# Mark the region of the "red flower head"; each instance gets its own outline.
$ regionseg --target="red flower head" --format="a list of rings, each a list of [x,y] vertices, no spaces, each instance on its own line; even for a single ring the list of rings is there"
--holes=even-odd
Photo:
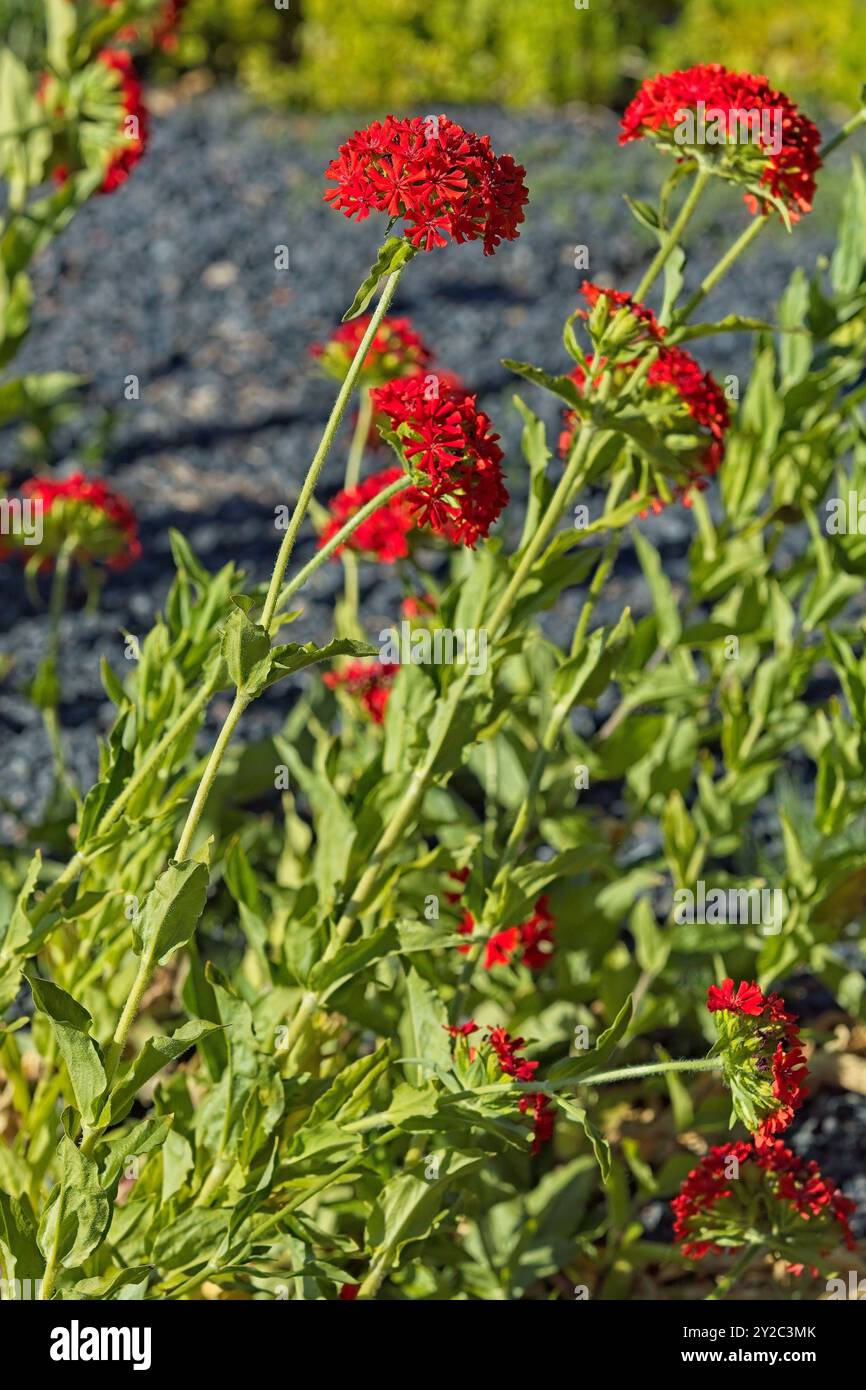
[[[414,330],[409,319],[384,317],[380,323],[364,361],[359,379],[360,386],[378,386],[394,378],[420,373],[432,361],[432,354],[418,334]],[[328,374],[340,381],[344,379],[371,321],[371,315],[363,315],[337,328],[326,344],[314,344],[309,350]]]
[[[555,922],[550,912],[548,896],[543,895],[536,902],[532,916],[525,922],[493,933],[484,944],[484,967],[489,970],[498,965],[508,965],[519,950],[519,961],[533,971],[538,971],[550,960],[554,947]],[[467,908],[457,929],[460,935],[472,935],[476,920]],[[465,884],[469,874],[469,868],[452,872],[450,876]],[[458,903],[461,895],[458,891],[444,894],[450,903]],[[466,945],[457,948],[460,953],[467,954],[472,947]]]
[[[655,355],[640,386],[640,399],[652,408],[653,425],[666,452],[667,474],[655,459],[644,456],[637,441],[630,445],[637,474],[642,463],[662,495],[680,497],[688,507],[692,488],[705,489],[707,480],[717,472],[724,458],[724,438],[731,420],[723,392],[709,372],[703,372],[691,354],[676,346],[657,346],[664,332],[642,304],[629,303],[629,315],[641,328],[643,343],[654,343]],[[578,411],[565,411],[559,444],[562,458],[570,452],[579,423]],[[617,360],[612,368],[614,391],[626,385],[641,359],[633,356],[627,361]],[[571,372],[571,379],[584,393],[587,375],[579,365]],[[653,511],[661,511],[663,504],[660,497],[653,502]]]
[[[90,479],[80,472],[65,479],[33,478],[23,485],[22,492],[41,516],[42,538],[33,546],[22,544],[19,536],[13,537],[16,553],[24,557],[31,553],[40,559],[42,568],[51,568],[62,548],[70,544],[72,559],[84,564],[101,563],[111,570],[122,570],[139,558],[141,551],[135,514],[126,498],[106,485],[101,479]]]
[[[706,1007],[715,1017],[718,1035],[717,1049],[722,1055],[724,1080],[731,1091],[735,1113],[754,1135],[759,1150],[786,1128],[808,1094],[805,1084],[808,1074],[796,1017],[786,1011],[783,1000],[776,994],[765,996],[756,984],[743,981],[735,991],[733,980],[727,978],[720,987],[710,986]]]
[[[764,76],[732,72],[719,64],[708,64],[647,79],[623,114],[620,144],[650,136],[661,147],[682,159],[699,155],[719,176],[748,188],[744,198],[752,212],[768,213],[773,206],[785,209],[792,221],[811,209],[815,188],[815,172],[821,167],[819,130],[784,93],[772,89]]]
[[[523,182],[525,171],[510,155],[495,156],[488,137],[468,132],[445,116],[403,119],[390,116],[353,135],[326,170],[326,179],[335,185],[324,193],[325,200],[348,217],[363,220],[373,211],[385,212],[391,220],[404,220],[406,237],[416,249],[430,250],[452,239],[458,243],[482,239],[485,255],[493,254],[502,240],[515,240],[529,194]]]
[[[344,545],[349,548],[389,564],[405,557],[409,551],[407,538],[413,527],[413,507],[407,500],[409,493],[399,493],[390,499],[357,528]],[[371,476],[355,486],[341,491],[332,500],[329,507],[331,518],[322,530],[319,545],[324,545],[364,506],[385,489],[404,475],[402,469],[396,466]],[[340,546],[333,554],[337,555],[346,547]]]
[[[126,51],[105,49],[97,57],[112,72],[116,74],[122,101],[122,114],[119,126],[123,141],[111,151],[101,189],[101,193],[111,193],[125,183],[133,169],[144,155],[149,137],[149,115],[143,99],[141,86],[136,77],[132,60]]]
[[[499,436],[491,431],[489,417],[477,408],[475,396],[448,388],[430,392],[420,376],[398,379],[371,392],[375,408],[387,417],[391,430],[398,434],[406,461],[416,475],[417,485],[404,494],[421,524],[452,541],[473,548],[478,539],[487,535],[508,501],[500,465],[504,456],[498,444]]]
[[[438,604],[434,596],[428,593],[422,596],[410,595],[402,602],[400,610],[401,617],[409,619],[415,618],[428,619],[436,615]]]
[[[165,52],[173,52],[178,46],[177,28],[182,17],[182,13],[187,4],[187,0],[165,0],[153,31],[152,38],[155,46]]]
[[[666,328],[659,324],[651,308],[633,299],[628,293],[584,281],[581,287],[581,293],[589,306],[589,310],[577,310],[578,316],[588,321],[590,335],[596,344],[603,335],[609,353],[612,347],[633,346],[648,342],[660,343],[667,332]],[[615,325],[610,324],[611,319],[616,319]]]
[[[486,1039],[494,1051],[503,1074],[521,1081],[531,1081],[539,1064],[517,1056],[518,1049],[524,1045],[524,1039],[519,1037],[512,1039],[503,1028],[495,1028],[488,1031]],[[531,1113],[533,1120],[532,1154],[538,1154],[544,1144],[552,1138],[554,1127],[555,1112],[547,1096],[542,1092],[527,1092],[517,1104],[522,1114]]]
[[[324,683],[331,689],[344,689],[348,694],[358,697],[369,716],[377,724],[383,724],[390,691],[399,669],[397,665],[375,661],[356,660],[351,662],[340,670],[327,672],[323,676]]]
[[[776,1256],[790,1260],[789,1271],[799,1275],[807,1266],[815,1276],[814,1258],[829,1255],[841,1236],[849,1250],[856,1248],[848,1219],[856,1204],[841,1194],[832,1180],[823,1178],[814,1162],[800,1159],[777,1140],[761,1149],[743,1141],[714,1147],[688,1175],[671,1204],[675,1219],[674,1235],[688,1259],[699,1260],[707,1254],[736,1253],[756,1232]]]

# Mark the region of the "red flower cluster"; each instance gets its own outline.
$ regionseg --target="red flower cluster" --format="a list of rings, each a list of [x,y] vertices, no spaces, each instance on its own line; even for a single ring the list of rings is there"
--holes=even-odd
[[[521,962],[533,971],[540,970],[549,960],[554,948],[555,919],[551,916],[548,895],[542,895],[536,902],[532,916],[525,922],[495,933],[485,942],[484,967],[489,970],[498,965],[508,965],[519,949]],[[466,908],[457,930],[460,935],[472,935],[476,920]],[[450,877],[465,883],[469,874],[469,868],[450,872]],[[459,902],[460,892],[445,893],[446,899],[452,903]],[[463,954],[467,954],[471,948],[467,945],[457,948]]]
[[[624,293],[585,283],[582,291],[593,310],[601,299],[608,299],[618,308],[627,308],[634,325],[627,340],[630,346],[645,343],[662,344],[647,371],[644,390],[648,399],[655,403],[669,403],[671,407],[670,431],[678,433],[676,416],[684,409],[701,433],[688,463],[686,481],[674,484],[674,494],[688,506],[691,488],[704,489],[707,479],[716,473],[724,458],[724,437],[730,423],[728,406],[723,393],[710,372],[703,372],[694,358],[680,347],[663,345],[662,340],[666,330],[658,324],[651,310]],[[579,420],[578,411],[566,410],[559,441],[560,455],[565,458],[571,450]],[[640,357],[617,361],[613,369],[615,382],[623,384],[638,366]],[[579,364],[569,375],[582,392],[586,386],[586,374]],[[655,512],[662,510],[662,501],[656,498],[652,505]],[[594,359],[591,354],[587,360],[591,365]]]
[[[672,132],[681,126],[685,112],[719,116],[724,134],[725,176],[740,181],[757,182],[785,204],[793,218],[811,210],[815,189],[815,174],[821,165],[819,130],[784,93],[772,89],[765,77],[733,72],[718,64],[707,64],[646,79],[622,117],[621,145],[651,135],[677,152],[685,147],[672,142]],[[748,192],[745,199],[752,213],[770,211],[772,204]],[[741,125],[749,132],[749,142],[737,141]],[[781,134],[780,147],[774,152],[777,131]]]
[[[756,1017],[760,1015],[766,1004],[765,997],[757,984],[742,981],[734,992],[733,980],[727,977],[721,986],[711,985],[708,990],[707,1007],[709,1012],[727,1011],[736,1012]]]
[[[588,320],[600,302],[605,305],[610,313],[626,310],[629,317],[635,321],[634,326],[630,333],[630,341],[649,341],[660,342],[668,330],[659,324],[653,310],[647,306],[633,299],[628,293],[601,286],[585,280],[581,287],[581,292],[590,309],[578,311],[580,317]]]
[[[526,1041],[521,1037],[512,1039],[503,1028],[495,1028],[488,1031],[487,1040],[497,1055],[503,1074],[521,1081],[532,1081],[539,1064],[520,1057],[516,1054]],[[521,1113],[531,1113],[533,1120],[533,1132],[532,1153],[539,1154],[543,1144],[552,1138],[554,1128],[555,1112],[547,1096],[540,1092],[528,1092],[518,1101]]]
[[[503,1074],[519,1081],[532,1081],[539,1064],[518,1056],[518,1050],[526,1043],[522,1037],[512,1039],[504,1028],[492,1028],[487,1031],[485,1040],[493,1050]],[[536,1155],[540,1152],[543,1144],[550,1141],[554,1133],[555,1110],[547,1096],[542,1092],[528,1092],[519,1100],[518,1107],[521,1113],[531,1115],[533,1122],[532,1154]],[[480,1027],[472,1019],[463,1025],[447,1027],[451,1037],[468,1039]],[[474,1055],[474,1049],[470,1048],[470,1057]]]
[[[727,978],[720,987],[710,986],[706,1008],[715,1015],[723,1059],[725,1080],[731,1089],[736,1112],[755,1136],[755,1144],[759,1149],[773,1141],[773,1136],[785,1130],[809,1093],[805,1084],[808,1074],[796,1017],[786,1010],[783,999],[776,993],[765,996],[756,984],[743,981],[735,991],[733,979]]]
[[[73,559],[86,563],[101,562],[113,570],[121,570],[133,563],[141,554],[136,517],[128,500],[99,479],[90,479],[80,472],[65,479],[35,478],[23,484],[22,493],[34,502],[41,513],[43,532],[41,542],[31,549],[43,559],[43,568],[51,567],[63,544],[75,537]],[[17,552],[23,555],[32,548],[28,546]]]
[[[154,46],[165,52],[173,51],[178,45],[176,30],[188,0],[164,0],[160,12],[152,23],[151,36]],[[139,37],[139,28],[135,25],[124,25],[115,36],[123,41],[135,42]],[[106,9],[114,9],[121,0],[99,0]]]
[[[165,52],[172,52],[178,47],[178,39],[176,31],[188,0],[165,0],[153,31],[153,41],[155,46]]]
[[[120,130],[123,137],[122,143],[111,152],[100,192],[111,193],[127,181],[133,169],[144,155],[149,137],[149,115],[143,100],[142,89],[136,76],[131,56],[126,51],[105,49],[98,55],[104,65],[117,74],[122,97],[123,112],[120,124]]]
[[[360,386],[375,386],[394,378],[420,373],[432,360],[432,353],[414,329],[409,319],[384,317],[378,327],[364,360],[359,379]],[[363,315],[337,328],[325,344],[314,344],[310,349],[311,355],[319,360],[324,370],[339,381],[344,379],[370,324],[372,315]]]
[[[399,434],[407,461],[417,474],[426,474],[427,480],[404,493],[420,523],[452,541],[473,548],[478,539],[486,536],[508,501],[500,465],[504,456],[498,444],[499,436],[490,430],[490,418],[476,407],[476,396],[451,388],[428,391],[422,378],[415,376],[392,381],[371,393],[375,408],[387,417],[391,429]]]
[[[709,1254],[733,1253],[743,1246],[748,1230],[768,1231],[768,1244],[774,1245],[779,1253],[797,1256],[828,1253],[841,1234],[848,1249],[856,1248],[848,1219],[856,1204],[841,1194],[833,1181],[822,1176],[815,1162],[800,1159],[778,1140],[760,1149],[742,1141],[714,1147],[688,1175],[671,1204],[675,1219],[674,1235],[688,1259],[698,1260]],[[792,1273],[801,1274],[806,1265],[799,1259],[788,1267]]]
[[[411,492],[403,492],[392,497],[356,529],[345,544],[334,552],[335,557],[346,547],[375,558],[385,564],[390,564],[405,557],[409,551],[407,538],[413,527],[413,508],[408,499]],[[405,475],[400,467],[396,466],[372,475],[353,487],[340,491],[332,500],[329,506],[331,518],[326,524],[320,536],[319,547],[323,546],[365,505],[390,485]]]
[[[363,706],[373,721],[378,724],[383,724],[388,700],[393,682],[399,670],[397,665],[375,661],[356,660],[339,670],[326,672],[323,677],[325,684],[331,689],[343,688],[350,694],[359,698]]]
[[[363,221],[373,211],[385,212],[391,220],[405,220],[407,237],[414,247],[428,251],[452,239],[459,243],[482,239],[485,255],[493,254],[502,240],[515,240],[529,194],[522,179],[526,171],[509,155],[495,156],[488,137],[468,132],[445,116],[401,119],[390,115],[352,136],[326,170],[326,179],[336,185],[324,193],[325,200],[348,217]]]

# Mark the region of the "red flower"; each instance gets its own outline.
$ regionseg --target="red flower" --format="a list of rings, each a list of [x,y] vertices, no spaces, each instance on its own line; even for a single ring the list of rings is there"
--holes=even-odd
[[[512,1039],[504,1028],[489,1029],[486,1039],[496,1054],[503,1074],[521,1081],[531,1081],[539,1064],[517,1056],[518,1049],[524,1045],[525,1040],[520,1037]],[[517,1104],[521,1113],[531,1113],[533,1118],[532,1154],[539,1153],[543,1144],[552,1138],[554,1128],[555,1112],[547,1096],[542,1092],[527,1092]]]
[[[358,1284],[347,1284],[340,1287],[339,1301],[353,1301],[357,1299],[361,1286]]]
[[[489,970],[498,965],[507,965],[510,960],[520,941],[520,930],[515,926],[492,934],[488,939],[485,945],[484,967]]]
[[[122,98],[122,117],[120,123],[120,131],[123,137],[122,143],[111,152],[100,192],[111,193],[125,183],[133,169],[144,155],[149,137],[149,115],[143,100],[141,85],[136,78],[132,59],[126,51],[105,49],[97,57],[110,70],[117,74]]]
[[[661,434],[675,436],[691,433],[694,443],[676,461],[684,480],[671,479],[674,495],[689,506],[691,489],[704,490],[707,479],[717,472],[724,458],[724,437],[730,423],[729,410],[723,393],[710,372],[703,372],[694,358],[682,348],[661,346],[649,367],[642,390],[643,399],[655,407],[669,407],[669,414],[654,423]],[[571,449],[579,422],[577,411],[565,411],[559,444],[561,456],[566,457]],[[615,386],[624,385],[640,361],[619,362],[612,368]],[[577,365],[570,377],[583,392],[586,384],[586,373]],[[653,504],[653,511],[661,511],[663,503],[658,499]]]
[[[361,385],[378,385],[394,378],[418,373],[432,361],[432,353],[414,329],[409,319],[384,317],[381,322],[365,357],[359,380]],[[337,328],[325,344],[314,344],[310,349],[310,354],[319,360],[325,371],[339,380],[343,380],[370,324],[371,315],[363,315]]]
[[[350,663],[341,670],[326,672],[323,677],[324,683],[331,689],[344,688],[350,695],[357,696],[374,723],[383,724],[388,700],[393,682],[399,670],[399,666],[374,660],[369,661],[357,660]]]
[[[451,1026],[446,1026],[446,1031],[453,1037],[469,1037],[479,1029],[479,1025],[474,1022],[474,1020],[470,1020],[461,1025]]]
[[[533,1119],[533,1129],[532,1152],[534,1156],[541,1152],[543,1144],[550,1141],[553,1136],[555,1121],[555,1109],[546,1095],[541,1092],[532,1092],[521,1098],[519,1102],[519,1108],[522,1113],[532,1112]]]
[[[400,610],[401,616],[408,619],[417,618],[428,618],[434,616],[438,608],[438,604],[434,596],[429,593],[422,596],[410,595],[402,601]]]
[[[727,1010],[757,1016],[764,1010],[766,1000],[758,985],[742,981],[734,994],[733,980],[726,977],[721,987],[713,985],[708,990],[707,1008],[712,1013],[721,1010]]]
[[[630,342],[645,341],[660,342],[668,330],[659,324],[652,309],[631,297],[628,293],[597,285],[585,280],[581,287],[581,292],[589,306],[589,312],[585,310],[578,311],[581,318],[589,319],[600,302],[611,312],[626,311],[623,315],[628,333]]]
[[[43,567],[51,567],[63,545],[74,538],[73,559],[85,563],[101,562],[113,570],[121,570],[133,563],[141,554],[136,517],[128,500],[99,479],[91,479],[79,472],[65,479],[35,478],[28,480],[21,489],[25,497],[32,500],[41,511],[43,533],[41,541],[31,549],[43,559]],[[18,551],[25,555],[29,546]]]
[[[724,1078],[731,1091],[735,1112],[754,1134],[756,1147],[761,1148],[786,1129],[808,1094],[806,1086],[808,1071],[801,1045],[797,1017],[788,1012],[781,997],[775,993],[765,997],[756,984],[743,981],[734,992],[733,979],[727,978],[720,987],[710,986],[706,1006],[715,1016],[722,1054]]]
[[[732,72],[719,64],[708,64],[647,79],[623,114],[621,144],[649,136],[683,158],[700,143],[705,157],[715,147],[718,151],[717,172],[731,181],[762,187],[784,204],[793,219],[810,210],[815,190],[815,174],[821,165],[819,130],[784,93],[772,89],[764,76]],[[696,125],[694,143],[689,139],[685,119],[687,112],[717,123],[723,138],[721,143],[698,141]],[[769,213],[773,204],[751,191],[744,196],[751,212]],[[684,144],[674,139],[674,132],[686,131]],[[740,138],[744,127],[748,138]]]
[[[328,167],[325,178],[336,186],[325,191],[324,199],[347,216],[361,221],[377,210],[405,223],[405,234],[416,249],[430,250],[446,244],[449,238],[459,242],[482,239],[486,256],[494,252],[502,240],[515,240],[529,194],[523,182],[524,169],[509,156],[495,156],[488,137],[468,132],[445,116],[402,119],[391,116],[355,133]]]
[[[407,537],[413,528],[413,508],[407,500],[408,493],[400,493],[391,498],[358,527],[345,543],[334,552],[335,557],[346,547],[367,554],[389,565],[409,554]],[[405,475],[400,467],[396,466],[371,476],[355,486],[341,491],[332,500],[329,507],[331,517],[320,536],[319,547],[323,546],[365,505],[390,485]]]
[[[478,539],[486,536],[508,501],[500,466],[504,456],[498,444],[499,436],[491,432],[489,416],[478,410],[475,396],[450,388],[428,391],[422,378],[415,376],[393,381],[371,392],[374,406],[388,418],[391,429],[399,434],[407,461],[416,474],[426,474],[426,481],[404,493],[420,523],[451,540],[473,548]]]
[[[176,31],[181,19],[187,0],[165,0],[153,31],[153,41],[155,46],[165,52],[170,52],[177,48],[178,40]]]
[[[554,948],[553,941],[555,922],[550,912],[548,896],[543,895],[536,902],[533,914],[526,922],[493,933],[485,943],[484,966],[488,970],[497,965],[508,965],[519,947],[521,963],[536,972],[547,963]],[[457,929],[460,935],[472,935],[476,920],[467,908]],[[451,872],[450,876],[465,884],[469,874],[469,868]],[[459,902],[461,893],[445,893],[446,899],[452,903]],[[456,948],[462,954],[467,954],[471,947],[467,945]]]
[[[848,1249],[856,1248],[848,1219],[856,1204],[841,1194],[832,1180],[822,1177],[814,1161],[804,1161],[777,1140],[761,1149],[743,1141],[713,1147],[687,1176],[672,1204],[675,1219],[674,1234],[686,1257],[697,1261],[707,1254],[736,1253],[746,1242],[749,1233],[759,1232],[776,1253],[795,1257],[789,1271],[798,1274],[804,1269],[803,1257],[828,1254],[841,1234]]]

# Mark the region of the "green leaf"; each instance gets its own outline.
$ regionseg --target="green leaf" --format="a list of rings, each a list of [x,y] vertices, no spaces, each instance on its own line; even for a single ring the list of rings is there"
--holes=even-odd
[[[388,1256],[395,1261],[409,1243],[426,1237],[449,1213],[442,1199],[445,1191],[459,1176],[458,1187],[462,1187],[468,1174],[489,1160],[485,1154],[462,1153],[447,1150],[429,1155],[419,1175],[414,1172],[401,1172],[387,1182],[374,1203],[367,1224],[367,1240],[373,1257]],[[425,1169],[438,1175],[429,1179],[423,1175]]]
[[[323,996],[323,1001],[346,981],[376,962],[400,951],[400,942],[396,927],[392,922],[368,935],[341,947],[340,951],[331,959],[320,961],[313,969],[310,976],[310,988]]]
[[[544,421],[534,414],[519,395],[514,394],[513,401],[524,422],[522,437],[522,451],[530,469],[530,476],[527,505],[522,535],[518,549],[522,550],[535,533],[549,487],[546,477],[547,466],[551,457],[551,452],[548,448]]]
[[[91,1125],[95,1124],[107,1082],[99,1046],[89,1033],[92,1022],[90,1014],[68,994],[53,982],[25,972],[32,991],[35,1006],[50,1019],[72,1085],[76,1105],[85,1123]]]
[[[39,1225],[37,1239],[39,1248],[46,1260],[55,1250],[58,1264],[64,1268],[77,1268],[93,1253],[104,1237],[111,1215],[111,1203],[100,1185],[97,1165],[94,1160],[84,1155],[67,1135],[63,1135],[57,1150],[58,1180],[46,1202]]]
[[[264,689],[270,672],[272,651],[270,637],[262,626],[251,622],[239,604],[239,598],[234,598],[235,606],[223,629],[221,644],[221,653],[232,681],[238,691],[253,697]]]
[[[346,322],[355,318],[366,310],[374,296],[380,281],[384,276],[392,274],[404,266],[416,254],[414,248],[405,238],[392,236],[384,242],[368,275],[358,290],[351,306],[344,315],[342,321]]]
[[[209,875],[207,866],[200,862],[188,860],[172,864],[159,878],[146,899],[134,928],[133,942],[137,955],[147,955],[164,965],[174,952],[189,941],[205,905]]]
[[[346,638],[335,638],[321,648],[312,642],[303,645],[295,644],[286,644],[272,648],[271,663],[265,686],[269,686],[289,675],[317,663],[330,660],[338,656],[368,657],[378,655],[379,649],[364,641]]]
[[[112,1091],[99,1120],[100,1127],[116,1123],[123,1118],[131,1108],[140,1089],[153,1076],[182,1055],[201,1040],[219,1029],[220,1025],[200,1020],[191,1020],[177,1029],[171,1037],[159,1036],[149,1038],[137,1056]]]
[[[855,155],[851,162],[851,176],[847,184],[837,244],[830,264],[830,277],[833,290],[842,298],[851,296],[859,286],[866,258],[866,177],[861,159]]]
[[[502,366],[563,399],[573,408],[582,412],[586,409],[587,404],[576,384],[569,376],[563,375],[555,376],[530,364],[511,359],[502,359]]]
[[[422,1058],[432,1066],[441,1066],[450,1071],[451,1065],[451,1051],[447,1032],[448,1016],[443,1000],[412,966],[406,973],[407,1008],[402,1018],[401,1041],[405,1052],[408,1056]],[[423,1068],[418,1068],[417,1077],[409,1076],[409,1080],[417,1080],[418,1085],[423,1085],[426,1079]]]
[[[708,336],[734,332],[773,332],[773,324],[760,319],[731,313],[714,322],[704,322],[686,325],[673,330],[666,341],[675,344]]]
[[[107,1190],[112,1190],[119,1181],[127,1165],[129,1159],[142,1157],[162,1145],[170,1131],[173,1117],[169,1115],[149,1116],[125,1134],[111,1140],[108,1144],[108,1152],[102,1176],[103,1187]],[[112,1197],[117,1194],[113,1190]]]
[[[607,1182],[611,1168],[611,1155],[609,1143],[595,1124],[590,1120],[585,1109],[564,1096],[558,1095],[554,1098],[556,1104],[568,1118],[580,1124],[590,1142],[604,1182]]]
[[[27,906],[36,884],[42,865],[41,851],[37,849],[28,866],[24,881],[16,899],[12,913],[5,926],[0,917],[0,950],[3,956],[9,956],[27,945],[34,929],[27,914]]]
[[[584,1055],[565,1058],[553,1065],[548,1072],[548,1081],[565,1082],[583,1077],[585,1073],[599,1071],[611,1055],[628,1028],[631,1020],[633,1007],[631,994],[629,995],[610,1027],[600,1035],[594,1049],[587,1051]]]

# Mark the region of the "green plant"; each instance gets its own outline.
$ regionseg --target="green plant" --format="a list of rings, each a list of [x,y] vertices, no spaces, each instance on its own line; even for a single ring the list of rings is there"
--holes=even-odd
[[[181,535],[172,536],[177,579],[131,674],[102,673],[117,715],[65,853],[6,865],[0,933],[0,1058],[10,1098],[8,1140],[0,1143],[0,1247],[6,1278],[39,1278],[43,1299],[188,1298],[214,1287],[249,1297],[523,1298],[560,1274],[616,1297],[654,1261],[685,1268],[684,1255],[644,1240],[636,1212],[647,1196],[670,1197],[695,1161],[676,1138],[687,1130],[715,1139],[734,1106],[757,1142],[737,1146],[747,1172],[738,1224],[727,1214],[721,1245],[754,1244],[717,1287],[720,1297],[750,1259],[767,1250],[833,1270],[831,1207],[775,1221],[765,1185],[783,1160],[755,1156],[797,1103],[799,1030],[769,985],[805,964],[859,1014],[864,980],[834,948],[862,908],[862,802],[866,675],[862,627],[848,607],[866,565],[860,534],[821,528],[818,512],[827,489],[857,490],[864,467],[860,372],[866,336],[866,186],[855,162],[839,245],[829,270],[795,274],[772,324],[744,316],[694,320],[709,291],[768,226],[794,214],[790,163],[770,187],[732,150],[687,149],[654,205],[630,205],[654,252],[638,292],[659,298],[657,313],[629,294],[589,285],[563,333],[570,374],[510,361],[513,370],[566,407],[560,460],[553,460],[541,421],[520,398],[529,501],[514,552],[486,534],[501,505],[498,446],[472,396],[423,371],[376,386],[371,400],[400,475],[377,495],[380,507],[410,505],[420,541],[446,547],[449,575],[425,605],[427,634],[486,633],[484,666],[446,659],[401,660],[385,701],[358,702],[353,663],[382,651],[353,634],[302,644],[281,641],[305,581],[358,535],[376,507],[357,505],[309,564],[292,572],[294,548],[340,422],[403,278],[424,250],[464,236],[492,252],[520,231],[524,171],[457,126],[406,120],[356,135],[327,172],[336,207],[388,213],[389,233],[346,318],[369,312],[265,586],[247,586],[232,564],[208,574]],[[792,750],[804,747],[817,769],[812,819],[826,841],[811,854],[787,817],[773,877],[786,905],[778,919],[681,921],[676,900],[705,878],[722,893],[763,887],[750,856],[756,816]],[[682,295],[686,231],[705,182],[721,173],[769,200],[691,296]],[[695,510],[687,596],[677,595],[637,517],[677,495]],[[755,334],[756,357],[737,413],[683,347],[715,333]],[[312,678],[271,747],[240,749],[234,740],[249,706],[275,683],[336,661],[331,683]],[[594,614],[628,525],[654,602],[650,614],[599,625]],[[567,648],[542,634],[539,617],[579,582],[588,592]],[[664,1129],[655,1149],[624,1132],[622,1098],[644,1097]],[[845,701],[808,699],[809,678],[822,660],[835,669]],[[202,759],[195,739],[212,699],[227,691],[218,738]],[[613,695],[614,710],[591,737],[572,716]],[[721,512],[713,517],[700,485],[719,473]],[[794,525],[809,533],[793,555],[782,543]],[[825,157],[866,118],[862,111],[824,149]],[[24,978],[33,1013],[12,1018]],[[429,578],[407,555],[417,600]],[[280,792],[264,814],[247,810],[267,790]]]

